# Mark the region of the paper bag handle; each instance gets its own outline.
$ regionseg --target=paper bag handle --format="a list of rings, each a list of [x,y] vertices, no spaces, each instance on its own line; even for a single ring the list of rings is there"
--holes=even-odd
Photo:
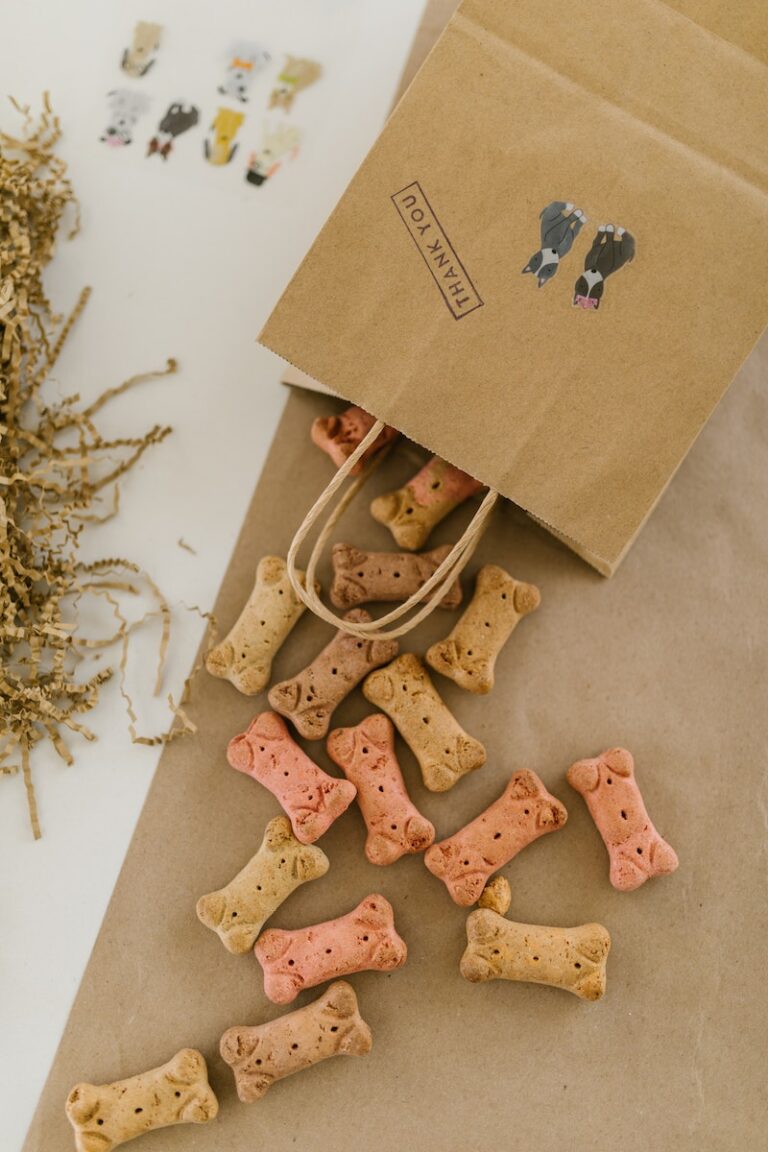
[[[345,620],[323,604],[315,590],[315,572],[324,547],[332,530],[344,511],[382,459],[383,454],[378,454],[355,479],[329,514],[317,538],[307,565],[305,583],[301,582],[296,566],[297,555],[309,532],[366,450],[373,444],[386,425],[378,419],[358,446],[339,469],[305,517],[295,534],[287,555],[287,570],[292,587],[300,600],[320,618],[350,634],[362,639],[379,639],[394,638],[404,635],[434,610],[474,553],[500,493],[490,488],[471,521],[450,552],[416,593],[381,618],[362,624]],[[382,627],[399,619],[418,605],[422,606],[409,620],[388,631],[381,631]],[[433,594],[424,602],[429,593]]]

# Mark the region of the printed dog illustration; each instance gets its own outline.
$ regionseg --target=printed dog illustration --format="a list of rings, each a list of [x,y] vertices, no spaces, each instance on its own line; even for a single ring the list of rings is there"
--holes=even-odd
[[[135,25],[131,46],[124,50],[121,61],[121,68],[128,75],[134,78],[139,78],[145,75],[155,63],[160,44],[162,25],[141,21]]]
[[[601,223],[585,260],[584,271],[576,281],[573,300],[573,305],[586,310],[597,310],[600,306],[606,279],[632,260],[635,255],[635,239],[625,228]]]
[[[140,117],[145,113],[149,105],[149,99],[145,94],[126,89],[119,89],[108,92],[109,122],[99,140],[114,148],[126,146],[132,143],[132,131]]]
[[[530,273],[536,275],[539,289],[556,275],[561,259],[569,253],[583,225],[587,223],[587,219],[581,209],[575,208],[573,203],[554,201],[545,207],[540,214],[540,222],[541,248],[533,255],[522,270],[523,274]]]
[[[301,137],[300,131],[297,127],[285,125],[271,125],[265,122],[263,130],[261,147],[249,156],[246,174],[246,181],[257,186],[263,184],[278,171],[285,158],[295,159],[298,154]]]
[[[270,53],[260,44],[240,43],[232,46],[224,81],[218,88],[219,93],[243,103],[247,103],[249,89],[255,76],[267,66],[271,59]]]
[[[244,120],[244,114],[227,108],[219,108],[210,127],[209,133],[204,142],[204,154],[207,161],[212,165],[219,166],[229,163],[234,157],[238,147],[234,140],[236,135]]]
[[[311,60],[293,57],[289,55],[286,59],[286,63],[278,78],[277,84],[270,95],[269,108],[282,108],[286,112],[290,110],[297,94],[316,82],[322,74],[321,64]]]
[[[155,134],[148,143],[147,157],[157,153],[166,161],[173,148],[173,143],[176,138],[197,125],[199,121],[199,110],[196,106],[179,102],[173,102],[160,121]]]

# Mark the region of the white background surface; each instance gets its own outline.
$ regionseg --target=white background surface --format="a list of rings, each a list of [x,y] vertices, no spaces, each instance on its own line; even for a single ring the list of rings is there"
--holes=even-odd
[[[95,291],[57,366],[54,388],[62,395],[78,390],[86,401],[128,376],[178,358],[182,371],[119,400],[103,413],[102,427],[115,435],[138,434],[154,423],[173,424],[174,434],[149,453],[122,486],[122,509],[117,520],[92,532],[84,549],[89,557],[120,554],[138,562],[155,577],[175,610],[167,688],[177,697],[202,633],[202,623],[181,605],[211,606],[285,399],[277,360],[254,343],[260,325],[379,130],[389,107],[421,10],[420,0],[218,0],[5,0],[0,55],[2,92],[34,105],[47,87],[66,131],[60,146],[82,205],[83,232],[71,243],[62,242],[47,281],[54,306],[67,312],[86,282]],[[76,762],[70,769],[44,749],[33,760],[44,839],[32,842],[21,778],[0,779],[0,1102],[2,1152],[20,1148],[160,753],[131,744],[117,686],[110,684],[89,722],[99,737],[93,745],[73,737]],[[324,79],[298,97],[290,119],[305,132],[299,157],[261,188],[243,182],[245,157],[258,142],[268,94],[285,51],[322,61]],[[209,167],[202,159],[203,133],[220,99],[216,92],[233,39],[259,40],[273,52],[273,66],[254,84],[237,157],[225,168]],[[114,87],[135,87],[153,98],[131,147],[112,151],[97,141],[107,122],[105,94]],[[145,144],[170,101],[180,98],[202,107],[201,125],[179,139],[171,159],[145,158]],[[164,24],[164,40],[156,66],[140,81],[130,81],[117,67],[138,17]],[[169,720],[160,703],[147,700],[156,636],[147,635],[134,647],[129,674],[144,731],[159,731]],[[9,132],[19,127],[12,108],[2,107],[0,121]],[[194,556],[177,545],[180,536],[197,551]]]

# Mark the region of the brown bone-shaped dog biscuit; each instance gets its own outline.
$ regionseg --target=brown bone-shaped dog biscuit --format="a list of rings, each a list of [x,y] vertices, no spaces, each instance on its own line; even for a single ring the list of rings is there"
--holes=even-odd
[[[255,585],[237,621],[225,639],[210,650],[206,657],[206,668],[212,675],[229,680],[242,694],[255,695],[262,691],[269,682],[273,659],[306,607],[295,593],[288,577],[285,559],[275,556],[266,556],[258,563]],[[305,573],[298,573],[303,584]]]
[[[422,547],[435,526],[464,501],[484,487],[481,483],[437,456],[433,456],[421,470],[403,487],[374,499],[371,505],[371,513],[375,519],[389,528],[398,546],[412,551]]]
[[[328,980],[367,970],[390,971],[403,965],[407,956],[407,946],[395,929],[393,908],[381,894],[372,894],[346,915],[299,930],[267,930],[257,941],[254,951],[264,973],[264,990],[269,999],[276,1003],[289,1003],[303,990]]]
[[[659,835],[648,814],[634,775],[634,761],[630,752],[621,748],[614,748],[593,759],[586,759],[573,764],[566,775],[572,787],[583,796],[608,851],[610,859],[610,882],[617,890],[628,891],[636,889],[652,877],[672,873],[678,868],[678,857],[670,845]]]
[[[458,905],[469,906],[478,900],[489,877],[527,846],[542,836],[563,827],[567,819],[566,809],[557,798],[550,794],[534,772],[525,770],[514,773],[501,796],[475,819],[450,837],[433,845],[425,854],[425,863],[428,869],[445,883],[452,898]]]
[[[308,666],[291,679],[274,685],[268,695],[269,702],[274,710],[291,720],[300,735],[309,740],[323,738],[327,733],[334,710],[369,672],[393,659],[397,654],[399,646],[396,640],[364,640],[339,629],[331,641]],[[344,619],[354,623],[368,622],[371,618],[366,610],[359,608],[346,613]]]
[[[423,851],[434,841],[435,827],[420,814],[409,797],[395,753],[393,724],[385,715],[376,714],[368,717],[355,727],[337,729],[330,734],[327,743],[328,754],[357,788],[357,800],[368,830],[365,852],[369,862],[378,865],[391,864],[405,854]]]
[[[228,745],[227,758],[232,766],[259,781],[273,793],[290,819],[295,836],[303,844],[310,844],[317,840],[350,805],[355,796],[355,788],[350,782],[329,776],[313,762],[293,740],[283,719],[274,713],[265,712],[254,719],[246,732],[234,737]]]
[[[601,924],[591,923],[571,928],[564,928],[515,923],[487,908],[474,911],[468,916],[466,928],[468,944],[460,963],[461,974],[469,981],[476,982],[498,979],[546,984],[566,990],[585,1000],[596,1001],[604,995],[606,983],[606,962],[611,943],[609,933]]]
[[[261,1025],[229,1028],[222,1037],[220,1045],[221,1057],[233,1069],[239,1100],[249,1103],[261,1098],[275,1082],[336,1055],[366,1055],[372,1047],[371,1031],[359,1013],[356,995],[351,985],[344,981],[336,981],[311,1004]]]
[[[431,791],[440,792],[448,790],[464,775],[482,766],[487,758],[484,746],[466,733],[453,716],[437,692],[419,658],[409,653],[400,656],[389,665],[370,674],[363,684],[363,693],[368,700],[388,714],[419,762],[425,786]]]
[[[536,609],[540,602],[540,594],[536,586],[517,581],[497,565],[485,565],[478,573],[474,596],[457,623],[445,639],[433,645],[427,652],[426,661],[433,669],[455,681],[459,686],[476,694],[485,694],[492,689],[494,682],[494,667],[499,653],[522,617]]]
[[[188,1048],[180,1051],[165,1064],[127,1079],[104,1085],[81,1083],[72,1088],[67,1098],[65,1109],[67,1116],[75,1131],[76,1152],[106,1152],[151,1130],[183,1123],[207,1123],[218,1114],[218,1102],[208,1083],[206,1062],[199,1051]]]
[[[333,581],[329,593],[332,603],[338,608],[348,608],[368,602],[401,602],[418,592],[450,552],[452,545],[445,545],[424,553],[394,552],[369,552],[344,543],[337,543],[332,549]],[[457,608],[462,598],[461,584],[458,577],[437,606],[447,609]]]
[[[351,406],[338,415],[316,418],[311,427],[311,438],[316,445],[328,454],[337,468],[341,467],[370,431],[375,423],[375,418],[357,406]],[[399,434],[395,428],[385,426],[377,438],[369,447],[351,470],[350,475],[356,475],[360,473],[367,462],[389,444],[398,438]]]
[[[260,849],[226,887],[203,896],[197,901],[197,915],[201,922],[216,932],[227,949],[234,954],[245,953],[252,948],[264,924],[295,889],[305,882],[321,877],[328,871],[329,862],[324,852],[315,846],[301,844],[294,836],[288,818],[280,814],[268,822]]]

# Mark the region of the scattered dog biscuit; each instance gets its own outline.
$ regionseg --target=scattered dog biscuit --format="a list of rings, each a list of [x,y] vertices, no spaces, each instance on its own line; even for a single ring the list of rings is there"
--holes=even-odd
[[[452,836],[433,845],[424,856],[428,870],[444,882],[453,900],[459,905],[469,906],[478,900],[489,877],[530,844],[542,836],[563,827],[567,819],[567,811],[558,799],[550,794],[535,773],[525,770],[514,773],[501,796],[476,818]]]
[[[409,653],[400,656],[384,668],[371,673],[363,683],[363,693],[370,702],[387,713],[418,760],[425,786],[432,792],[441,792],[450,789],[466,774],[479,768],[486,762],[486,750],[479,741],[468,735],[453,716],[435,689],[418,656]]]
[[[188,1048],[180,1051],[164,1065],[124,1080],[104,1085],[80,1083],[70,1091],[65,1105],[66,1114],[75,1131],[76,1152],[106,1152],[152,1130],[183,1123],[206,1123],[217,1116],[218,1102],[208,1083],[206,1062],[199,1051]]]
[[[136,79],[145,75],[155,63],[160,45],[162,30],[162,25],[143,21],[139,21],[135,26],[130,47],[124,50],[121,60],[121,68],[128,75]]]
[[[312,60],[288,55],[284,66],[277,79],[277,84],[270,94],[269,109],[280,108],[287,112],[291,109],[298,94],[316,82],[322,74],[322,69],[320,64]]]
[[[330,777],[313,762],[293,740],[283,719],[274,713],[266,712],[255,718],[246,732],[233,738],[228,745],[227,758],[231,765],[263,784],[277,799],[290,819],[295,836],[303,844],[310,844],[317,840],[349,806],[355,798],[356,791],[351,782]]]
[[[207,653],[206,668],[214,676],[228,680],[244,695],[256,695],[266,687],[270,679],[273,659],[305,609],[303,602],[296,596],[290,581],[285,560],[276,556],[266,556],[258,563],[254,587],[240,616],[227,636]],[[304,572],[299,572],[300,579],[304,582]]]
[[[339,629],[331,641],[310,664],[293,678],[274,685],[268,693],[269,703],[275,711],[290,719],[299,734],[308,740],[324,738],[327,733],[334,710],[369,672],[393,659],[397,654],[399,646],[396,640],[363,640]],[[352,623],[368,622],[371,618],[366,610],[358,608],[346,613],[344,619]]]
[[[237,954],[245,953],[252,948],[264,924],[296,888],[306,882],[324,876],[330,864],[324,852],[316,846],[302,844],[294,837],[288,817],[280,815],[268,822],[260,849],[226,887],[203,896],[197,902],[197,916],[203,924],[215,931],[228,951]]]
[[[216,113],[203,144],[204,157],[212,166],[222,166],[231,162],[237,151],[238,147],[235,138],[244,120],[244,114],[228,108],[220,107]]]
[[[335,607],[346,608],[369,602],[401,602],[418,592],[451,551],[451,545],[445,545],[428,552],[417,553],[401,552],[367,552],[345,543],[337,543],[332,549],[333,580],[330,591],[330,598]],[[460,604],[462,597],[461,583],[458,577],[438,604],[441,608],[452,609]]]
[[[566,990],[585,1000],[596,1001],[604,995],[606,984],[606,962],[611,942],[609,934],[601,924],[591,923],[571,928],[563,928],[516,923],[487,908],[481,908],[469,914],[466,927],[468,944],[460,963],[460,971],[466,980],[477,982],[499,979],[544,984]]]
[[[478,572],[474,596],[447,638],[431,646],[426,655],[426,661],[434,670],[451,679],[461,687],[476,694],[487,694],[494,686],[494,670],[497,657],[522,617],[535,610],[540,604],[540,591],[533,585],[517,581],[497,565],[486,565]]]
[[[423,468],[403,487],[374,499],[370,507],[371,513],[376,520],[388,527],[399,547],[412,551],[421,548],[426,542],[432,530],[459,505],[471,496],[484,488],[483,484],[434,455]]]
[[[336,981],[313,1003],[261,1025],[229,1028],[221,1037],[220,1050],[223,1060],[233,1069],[238,1097],[245,1104],[261,1098],[275,1082],[329,1058],[342,1055],[365,1055],[372,1049],[371,1031],[360,1015],[356,995],[351,985],[344,981]]]
[[[199,110],[196,106],[179,102],[174,102],[170,106],[159,123],[155,135],[150,139],[147,150],[148,157],[158,153],[165,161],[172,152],[174,142],[178,137],[197,125],[199,121]]]
[[[249,90],[255,76],[267,67],[271,59],[270,53],[261,45],[248,42],[238,42],[232,46],[224,80],[218,87],[218,93],[245,104],[249,98]]]
[[[496,875],[487,882],[478,900],[478,907],[490,909],[503,917],[507,912],[511,904],[511,888],[507,879],[501,875]]]
[[[676,870],[679,862],[675,851],[657,832],[648,814],[634,774],[634,761],[630,751],[615,747],[595,758],[578,761],[568,770],[567,778],[572,787],[584,797],[592,817],[609,853],[610,861],[610,882],[619,891],[635,890],[652,877],[669,874]]]
[[[150,100],[146,93],[125,89],[114,89],[107,94],[108,110],[108,123],[100,138],[101,142],[114,149],[130,145],[133,140],[133,130],[137,122],[150,106]]]
[[[370,431],[375,423],[375,418],[359,407],[353,405],[337,415],[316,418],[311,425],[311,438],[314,444],[327,453],[338,469],[342,466]],[[366,463],[400,436],[396,429],[385,426],[351,471],[350,475],[357,475],[362,471]]]
[[[275,175],[286,159],[295,160],[298,155],[301,133],[298,127],[282,123],[276,124],[264,123],[261,143],[258,149],[249,155],[245,178],[248,183],[259,186]]]
[[[420,814],[409,797],[395,753],[393,724],[385,715],[376,714],[368,717],[355,727],[337,729],[330,734],[327,744],[327,752],[357,789],[357,800],[368,831],[364,852],[371,863],[377,865],[391,864],[405,854],[423,851],[434,841],[435,827]]]
[[[261,935],[254,948],[255,955],[263,970],[265,995],[273,1002],[283,1004],[293,1001],[301,991],[327,981],[362,971],[390,971],[400,967],[406,962],[407,946],[395,929],[393,908],[381,894],[371,894],[352,911],[335,919],[293,931],[269,929]]]

